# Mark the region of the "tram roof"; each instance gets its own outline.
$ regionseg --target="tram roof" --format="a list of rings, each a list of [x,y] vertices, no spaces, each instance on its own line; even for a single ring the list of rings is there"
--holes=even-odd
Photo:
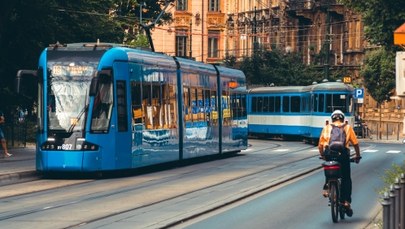
[[[335,91],[333,90],[340,91],[353,91],[354,89],[351,85],[345,84],[341,82],[323,82],[321,83],[316,83],[311,85],[305,86],[273,86],[261,87],[253,88],[249,90],[249,93],[257,94],[272,93],[296,93],[312,91]]]
[[[338,90],[353,91],[354,89],[350,84],[346,84],[341,82],[322,82],[324,83],[320,83],[307,86],[307,89],[310,91],[333,90]]]
[[[270,86],[266,87],[261,87],[253,88],[249,90],[249,93],[257,94],[272,93],[285,93],[298,92],[302,92],[305,87],[303,86]]]

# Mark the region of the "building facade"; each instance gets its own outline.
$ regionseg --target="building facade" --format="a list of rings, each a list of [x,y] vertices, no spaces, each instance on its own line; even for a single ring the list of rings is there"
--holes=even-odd
[[[174,18],[173,23],[153,29],[152,36],[156,51],[175,56],[185,57],[208,63],[221,63],[226,57],[233,56],[240,60],[246,56],[251,56],[257,49],[268,50],[276,48],[288,52],[301,52],[304,63],[322,66],[327,72],[342,69],[347,71],[354,84],[361,85],[361,79],[359,73],[366,49],[373,48],[364,40],[362,17],[349,10],[335,0],[191,0],[176,0],[170,10]],[[372,133],[404,135],[405,113],[405,102],[403,98],[398,98],[388,103],[384,104],[381,110],[366,91],[363,103],[356,105],[359,116],[368,123],[368,126]]]

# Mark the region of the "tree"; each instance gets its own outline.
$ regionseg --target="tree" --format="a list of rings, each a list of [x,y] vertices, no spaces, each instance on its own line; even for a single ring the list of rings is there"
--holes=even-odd
[[[366,0],[368,1],[360,0],[341,0],[347,7],[356,11],[361,15],[364,23],[364,28],[365,38],[371,43],[376,45],[380,45],[390,50],[392,49],[396,49],[393,42],[393,31],[405,22],[405,10],[404,12],[405,5],[405,1],[397,0]]]
[[[134,25],[139,26],[139,13],[140,5],[136,1],[100,0],[76,0],[72,1],[56,0],[18,0],[14,1],[0,1],[0,98],[14,98],[12,91],[15,76],[18,69],[36,69],[39,55],[44,48],[53,43],[96,42],[98,38],[102,42],[123,43],[125,35],[125,29]],[[157,17],[160,12],[161,6],[166,1],[152,1],[148,0],[145,5],[145,22]],[[3,111],[7,110],[11,110],[13,106],[21,105],[22,101],[16,101],[16,99],[1,99],[0,106]],[[120,12],[119,16],[114,13],[118,11],[119,6],[127,6],[129,3],[127,8],[133,10],[126,12]],[[165,20],[170,20],[171,14],[164,14],[160,23],[164,23]]]
[[[322,72],[317,69],[312,65],[308,66],[303,63],[301,56],[297,53],[284,53],[277,49],[273,49],[273,51],[258,51],[251,57],[245,57],[240,65],[240,69],[244,72],[247,78],[248,84],[253,85],[268,85],[273,84],[278,86],[293,85],[308,85],[315,81],[320,82],[322,79]]]
[[[391,70],[395,68],[395,55],[391,52],[388,51],[383,48],[379,48],[368,53],[367,54],[362,68],[360,74],[363,76],[365,85],[368,90],[370,94],[376,101],[380,109],[379,134],[379,138],[381,138],[382,113],[381,108],[383,101],[389,101],[395,86],[395,71]]]
[[[395,88],[395,71],[392,70],[395,69],[395,55],[391,52],[388,51],[383,48],[380,48],[375,50],[368,52],[364,60],[364,64],[360,72],[361,75],[363,76],[365,85],[373,99],[380,105],[385,101],[389,100],[389,96]]]

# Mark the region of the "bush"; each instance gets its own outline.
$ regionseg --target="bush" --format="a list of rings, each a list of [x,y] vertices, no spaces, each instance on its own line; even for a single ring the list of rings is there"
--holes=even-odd
[[[394,184],[395,183],[397,178],[403,173],[405,173],[405,160],[404,163],[402,165],[394,164],[393,164],[391,168],[386,170],[382,178],[384,182],[385,185],[384,186],[379,192],[382,196],[385,192],[389,192],[390,190],[390,186]]]

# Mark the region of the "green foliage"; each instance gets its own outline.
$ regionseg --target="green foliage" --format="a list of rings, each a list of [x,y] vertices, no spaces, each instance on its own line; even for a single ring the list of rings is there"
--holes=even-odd
[[[402,173],[405,173],[405,160],[404,163],[402,165],[394,164],[393,164],[391,168],[386,170],[383,176],[382,175],[382,180],[383,180],[385,185],[381,189],[379,192],[380,194],[384,194],[384,193],[389,191],[390,190],[390,186],[394,184],[395,183],[397,178],[399,178]]]
[[[369,92],[372,97],[380,104],[385,101],[389,99],[390,94],[391,94],[395,87],[395,54],[384,49],[385,48],[380,48],[366,53],[363,66],[360,72],[361,76],[363,76],[365,85]]]
[[[39,56],[43,49],[50,44],[58,43],[96,42],[98,38],[101,42],[118,43],[123,43],[126,35],[125,30],[134,31],[139,23],[140,6],[138,1],[131,0],[127,1],[111,0],[74,0],[70,1],[58,0],[21,0],[17,1],[0,1],[0,97],[9,99],[0,99],[0,108],[6,112],[16,106],[25,103],[32,104],[35,94],[30,98],[19,98],[13,93],[15,75],[19,69],[36,69]],[[164,1],[144,1],[143,11],[144,23],[147,23],[158,16],[161,11],[161,7]],[[171,20],[171,13],[164,13],[158,25]],[[141,38],[134,41],[136,45],[144,46],[144,40]]]
[[[341,0],[342,3],[349,8],[352,9],[361,14],[364,25],[364,31],[366,39],[370,41],[372,44],[381,45],[388,49],[394,49],[396,48],[393,43],[393,31],[405,22],[405,1],[401,0],[366,0],[368,1],[360,0]]]
[[[136,47],[148,48],[150,47],[149,42],[146,36],[147,35],[139,34],[135,37],[135,38],[127,43],[129,46]]]
[[[237,58],[233,55],[227,55],[224,60],[224,64],[226,67],[230,67],[233,68],[237,67]]]
[[[245,73],[249,85],[268,85],[273,84],[277,86],[292,85],[308,85],[315,81],[319,82],[323,79],[322,72],[314,66],[308,66],[302,63],[302,57],[297,53],[284,53],[281,51],[276,49],[272,51],[258,51],[251,57],[245,57],[241,63],[240,68]]]

